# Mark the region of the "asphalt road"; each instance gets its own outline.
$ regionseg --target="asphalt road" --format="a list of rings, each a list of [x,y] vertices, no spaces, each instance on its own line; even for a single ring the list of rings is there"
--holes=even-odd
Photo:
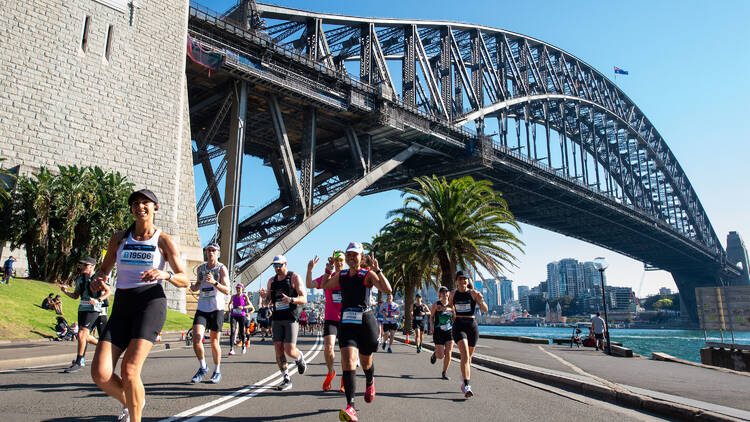
[[[472,385],[475,397],[466,401],[459,390],[460,373],[455,360],[449,370],[450,381],[441,380],[439,363],[433,366],[429,363],[429,350],[417,355],[412,346],[394,344],[394,354],[377,353],[375,359],[377,396],[372,404],[363,401],[364,377],[359,370],[357,405],[360,420],[402,421],[469,420],[578,421],[650,421],[663,419],[487,369],[472,368]],[[246,355],[225,356],[229,348],[224,346],[221,383],[216,385],[204,383],[194,385],[189,382],[198,365],[191,348],[179,347],[153,352],[146,362],[143,375],[147,398],[144,421],[215,421],[338,420],[338,412],[345,404],[344,394],[337,391],[321,392],[321,386],[326,370],[322,354],[322,345],[315,336],[300,337],[299,345],[308,357],[308,371],[303,375],[293,374],[293,388],[282,393],[272,389],[280,380],[270,342],[254,343]],[[93,383],[87,370],[72,374],[62,373],[62,365],[0,372],[0,421],[114,421],[121,410],[119,403],[103,394]],[[341,379],[337,376],[333,385],[338,387]],[[210,353],[207,349],[211,371]]]

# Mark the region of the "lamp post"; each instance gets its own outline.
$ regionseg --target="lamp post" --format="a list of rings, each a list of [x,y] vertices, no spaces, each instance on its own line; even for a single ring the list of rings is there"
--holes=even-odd
[[[604,279],[603,276],[604,272],[608,266],[607,260],[603,257],[596,257],[593,262],[596,269],[600,272],[600,276],[602,296],[603,308],[604,312],[605,332],[606,339],[607,345],[607,353],[611,356],[611,345],[608,324],[607,307],[606,300]]]
[[[229,247],[230,249],[227,260],[226,265],[229,272],[229,280],[232,284],[234,275],[236,272],[234,266],[235,262],[236,248],[236,243],[232,242]],[[247,205],[227,204],[222,207],[216,214],[216,227],[213,238],[215,239],[219,229],[220,225],[220,215],[226,208],[235,207],[239,208],[242,207],[250,208],[254,208],[254,206]],[[232,230],[234,230],[234,222],[230,222],[232,225]]]

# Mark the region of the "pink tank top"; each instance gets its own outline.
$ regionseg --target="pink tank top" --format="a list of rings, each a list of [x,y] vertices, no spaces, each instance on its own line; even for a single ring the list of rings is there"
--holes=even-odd
[[[232,299],[233,306],[231,314],[237,316],[245,316],[245,309],[240,308],[246,306],[245,300],[245,296],[243,295],[238,296],[234,295]]]
[[[341,298],[342,300],[340,286],[333,289],[325,289],[324,291],[326,300],[325,302],[324,319],[328,321],[340,321],[340,317],[342,305]],[[320,288],[323,276],[321,276],[314,280],[317,284],[318,288]]]

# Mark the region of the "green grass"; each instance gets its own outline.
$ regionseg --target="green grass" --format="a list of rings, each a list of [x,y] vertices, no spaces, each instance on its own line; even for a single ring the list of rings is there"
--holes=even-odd
[[[71,299],[61,292],[59,287],[46,282],[27,279],[18,279],[12,278],[9,286],[4,285],[0,286],[0,309],[2,309],[2,318],[0,318],[0,340],[36,338],[47,338],[55,336],[54,327],[57,315],[52,311],[42,309],[41,304],[43,300],[49,293],[60,294],[63,304],[63,314],[70,324],[77,320],[78,300]],[[169,309],[163,331],[169,331],[188,330],[192,325],[192,317]]]

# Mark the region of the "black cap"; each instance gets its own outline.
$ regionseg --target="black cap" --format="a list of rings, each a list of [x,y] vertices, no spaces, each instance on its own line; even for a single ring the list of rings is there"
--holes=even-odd
[[[469,276],[463,271],[459,270],[456,275],[456,279],[461,278],[467,278],[468,280]]]
[[[90,257],[86,257],[88,258],[81,259],[79,262],[79,263],[86,264],[96,265],[97,261],[94,258]]]
[[[158,205],[158,200],[155,194],[151,190],[147,189],[142,189],[137,191],[136,191],[131,194],[128,199],[128,205],[130,206],[135,201],[138,196],[142,196]]]
[[[447,292],[450,290],[445,286],[440,286],[439,290],[437,291],[441,292],[445,291]]]
[[[422,297],[421,294],[417,293],[415,297],[417,298],[421,298]]]

